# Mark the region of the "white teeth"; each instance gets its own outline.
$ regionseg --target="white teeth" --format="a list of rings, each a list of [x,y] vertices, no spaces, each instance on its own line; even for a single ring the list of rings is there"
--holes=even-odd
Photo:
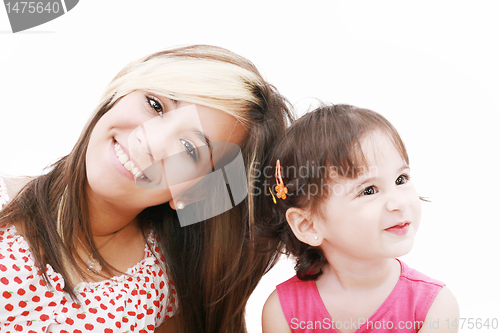
[[[128,171],[131,171],[134,167],[133,163],[130,161],[129,161],[125,163],[124,166]]]
[[[121,164],[125,167],[125,169],[132,173],[135,177],[140,178],[144,177],[142,172],[136,167],[135,166],[132,161],[130,161],[128,156],[125,153],[121,146],[117,143],[114,144],[114,150],[115,148],[116,155]]]
[[[118,156],[119,161],[123,164],[124,164],[129,161],[129,159],[127,155],[126,154],[122,154]]]

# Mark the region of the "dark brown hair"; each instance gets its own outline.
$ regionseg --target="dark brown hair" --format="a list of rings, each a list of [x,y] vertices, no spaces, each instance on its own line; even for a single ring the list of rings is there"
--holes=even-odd
[[[409,163],[408,156],[404,145],[395,128],[381,115],[373,111],[348,105],[324,105],[298,119],[278,142],[266,160],[260,180],[262,184],[261,190],[265,194],[260,209],[265,212],[262,218],[256,225],[256,236],[263,250],[272,251],[284,254],[296,257],[295,269],[298,277],[303,280],[313,280],[322,274],[322,268],[326,260],[320,248],[311,246],[298,240],[290,228],[285,215],[288,208],[295,207],[307,210],[314,214],[323,215],[319,204],[328,198],[332,175],[345,178],[355,178],[368,167],[360,147],[361,140],[372,131],[379,130],[389,135],[405,163]],[[274,191],[276,162],[280,159],[282,179],[288,191],[286,200],[277,199],[275,204],[269,191]]]
[[[112,268],[99,254],[93,241],[90,229],[85,156],[92,131],[99,120],[121,97],[134,89],[148,89],[147,85],[136,87],[129,84],[132,77],[152,76],[155,92],[161,89],[158,82],[165,79],[154,72],[154,66],[173,66],[177,60],[203,63],[226,67],[238,74],[231,76],[221,72],[213,81],[204,73],[206,81],[215,84],[228,84],[224,78],[233,77],[246,90],[250,91],[248,99],[233,98],[227,91],[225,99],[214,95],[214,91],[208,88],[195,95],[182,95],[174,89],[166,92],[167,97],[215,107],[221,105],[220,109],[230,113],[242,114],[249,134],[241,146],[249,180],[257,178],[255,165],[261,165],[266,152],[283,133],[292,118],[288,103],[273,86],[265,82],[255,66],[244,58],[222,48],[204,45],[196,45],[172,49],[154,54],[137,61],[128,66],[117,75],[108,88],[96,113],[84,130],[71,153],[53,164],[47,173],[32,180],[0,213],[0,224],[15,223],[22,227],[25,238],[29,243],[36,265],[43,268],[49,263],[66,281],[64,291],[75,297],[69,273],[72,267],[84,277],[84,273],[77,263],[83,263],[76,250],[76,242],[78,231],[102,265],[104,272],[109,275]],[[258,216],[255,207],[255,188],[249,184],[249,195],[244,201],[231,210],[209,220],[182,228],[175,213],[167,203],[145,209],[138,217],[144,232],[149,228],[153,230],[161,248],[169,278],[174,282],[180,305],[178,316],[182,332],[246,332],[244,311],[247,300],[274,259],[272,253],[255,252],[250,233],[254,218]],[[184,83],[200,74],[189,66],[184,66]],[[45,280],[49,283],[45,270],[41,270]],[[58,219],[65,224],[62,228],[57,224]]]

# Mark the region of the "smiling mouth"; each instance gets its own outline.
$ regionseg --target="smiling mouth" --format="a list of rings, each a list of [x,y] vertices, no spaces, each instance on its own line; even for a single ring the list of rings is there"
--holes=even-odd
[[[404,222],[385,229],[384,230],[398,235],[402,235],[406,234],[409,228],[410,224],[410,222]]]
[[[119,162],[123,165],[125,169],[131,173],[134,177],[144,180],[149,180],[144,174],[143,172],[138,169],[130,159],[128,155],[125,153],[125,149],[116,141],[114,141],[114,149]]]

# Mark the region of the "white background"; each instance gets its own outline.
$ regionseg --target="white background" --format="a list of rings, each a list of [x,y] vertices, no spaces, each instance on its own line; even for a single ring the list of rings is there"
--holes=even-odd
[[[500,318],[499,254],[500,250],[499,218],[500,194],[498,144],[500,69],[500,6],[494,1],[420,1],[411,3],[398,1],[312,1],[308,2],[272,1],[237,2],[148,0],[144,1],[82,0],[72,11],[53,21],[21,33],[11,34],[5,9],[0,8],[0,173],[38,175],[46,165],[70,151],[106,85],[123,66],[136,58],[172,45],[202,43],[225,47],[248,58],[255,63],[267,79],[304,112],[315,98],[328,102],[353,104],[380,112],[396,126],[407,146],[410,157],[413,177],[420,194],[433,200],[423,205],[423,218],[413,251],[403,258],[410,266],[446,283],[458,298],[463,318]],[[247,305],[249,333],[260,333],[260,314],[264,301],[277,284],[293,275],[292,262],[283,262],[264,277]]]

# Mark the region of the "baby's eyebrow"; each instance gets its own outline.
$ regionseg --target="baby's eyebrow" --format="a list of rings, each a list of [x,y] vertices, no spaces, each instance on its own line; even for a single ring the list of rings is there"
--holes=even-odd
[[[400,168],[399,170],[398,168],[398,173],[399,173],[406,169],[410,169],[409,165],[405,164],[401,167]]]
[[[363,180],[357,184],[352,188],[350,192],[352,193],[354,191],[359,187],[367,183],[373,182],[374,181],[378,179],[378,177],[370,177]]]

